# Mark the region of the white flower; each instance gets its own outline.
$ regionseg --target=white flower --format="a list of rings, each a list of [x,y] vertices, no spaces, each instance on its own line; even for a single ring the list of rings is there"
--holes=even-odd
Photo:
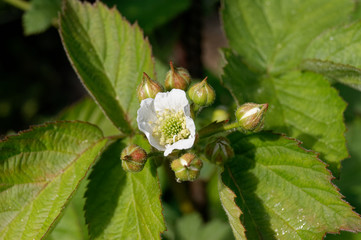
[[[184,90],[174,89],[169,92],[161,92],[156,95],[155,99],[149,98],[142,100],[137,115],[138,128],[146,135],[151,145],[161,151],[164,151],[164,156],[168,155],[175,149],[188,149],[193,146],[195,139],[195,125],[193,120],[190,116],[190,107]]]

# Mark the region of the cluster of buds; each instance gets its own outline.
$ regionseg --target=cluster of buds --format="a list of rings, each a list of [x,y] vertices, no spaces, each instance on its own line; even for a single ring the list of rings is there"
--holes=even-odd
[[[138,172],[142,170],[147,160],[147,154],[144,149],[143,150],[140,146],[133,144],[132,144],[123,149],[121,153],[122,167],[125,171],[130,172]]]
[[[214,141],[208,144],[205,149],[205,153],[209,160],[214,163],[218,165],[220,165],[227,161],[229,159],[233,157],[234,157],[234,153],[233,149],[230,145],[230,143],[228,139],[224,137],[219,137]]]
[[[207,77],[202,81],[193,85],[188,91],[188,96],[191,101],[195,104],[197,109],[211,105],[215,99],[215,92],[213,88],[207,83]],[[189,73],[185,68],[179,67],[175,67],[171,61],[170,63],[170,70],[167,72],[164,84],[167,91],[174,89],[180,89],[186,92],[191,83],[191,77]],[[163,87],[156,81],[152,79],[144,72],[142,81],[137,89],[137,94],[139,101],[149,98],[154,98],[159,92],[163,92]]]
[[[147,154],[143,149],[138,146],[133,144],[124,149],[121,154],[122,166],[125,171],[130,172],[137,172],[142,170],[148,158],[153,159],[154,163],[160,165],[169,154],[176,155],[172,151],[190,149],[196,141],[196,137],[207,137],[217,133],[239,128],[244,132],[257,132],[261,130],[263,126],[265,113],[269,105],[263,104],[247,103],[238,108],[236,112],[237,122],[232,123],[228,123],[229,116],[226,110],[219,109],[213,113],[213,123],[202,129],[197,134],[195,123],[193,119],[194,113],[214,103],[215,99],[215,90],[207,83],[207,77],[200,82],[191,86],[191,77],[189,73],[185,68],[172,66],[174,65],[170,61],[170,69],[166,75],[164,83],[164,87],[144,73],[142,81],[137,89],[137,95],[140,102],[140,107],[137,113],[137,119],[138,127],[146,136],[153,147],[164,152],[162,158],[153,153]],[[180,157],[172,161],[170,167],[174,172],[178,182],[187,181],[193,181],[198,178],[203,164],[201,160],[194,154],[189,152],[184,154]],[[205,154],[212,163],[222,166],[225,162],[234,157],[234,152],[228,139],[224,137],[218,137],[208,144],[205,149]],[[163,92],[165,90],[169,92]]]
[[[238,123],[239,127],[245,132],[258,132],[262,130],[264,123],[264,117],[266,112],[268,108],[268,104],[267,104],[245,103],[236,110],[236,116]]]
[[[202,161],[195,155],[191,153],[186,153],[179,158],[175,160],[173,160],[171,164],[171,168],[174,172],[177,180],[178,182],[187,181],[193,181],[198,178],[201,169],[203,165]]]

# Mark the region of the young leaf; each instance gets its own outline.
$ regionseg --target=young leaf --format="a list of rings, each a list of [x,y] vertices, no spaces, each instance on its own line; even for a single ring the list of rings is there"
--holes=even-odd
[[[361,22],[357,22],[347,26],[340,26],[329,31],[323,34],[314,40],[307,49],[304,56],[305,61],[301,65],[302,69],[308,70],[324,74],[324,75],[361,91],[361,61],[359,55],[361,48]]]
[[[313,39],[326,29],[347,21],[353,9],[353,1],[349,0],[264,0],[257,1],[250,0],[223,0],[223,13],[224,28],[229,41],[230,46],[245,58],[245,62],[252,68],[263,72],[274,73],[280,73],[296,66],[300,63],[305,49],[312,39]]]
[[[119,134],[119,130],[114,126],[104,114],[99,107],[91,98],[85,98],[68,108],[67,108],[58,115],[55,119],[62,120],[76,120],[85,121],[97,125],[103,132],[105,136],[109,136]]]
[[[55,223],[69,199],[85,176],[88,170],[107,142],[98,128],[90,124],[79,122],[58,122],[35,127],[16,136],[11,136],[0,143],[0,239],[40,239],[44,237]]]
[[[242,215],[242,212],[237,205],[234,200],[237,196],[237,195],[233,193],[231,189],[230,189],[222,182],[221,175],[218,178],[218,189],[221,202],[224,209],[229,220],[229,222],[233,232],[233,234],[236,240],[245,240],[247,239],[245,235],[245,230],[240,220],[240,216]]]
[[[346,129],[343,120],[343,113],[346,107],[345,103],[339,96],[336,90],[331,87],[329,82],[321,75],[309,72],[290,72],[279,77],[260,77],[248,70],[237,56],[225,51],[228,63],[224,70],[223,80],[228,89],[232,92],[236,100],[240,103],[246,102],[269,103],[269,107],[265,121],[265,129],[281,132],[303,141],[305,147],[321,153],[320,157],[329,164],[333,173],[337,176],[339,171],[341,161],[348,156],[345,141],[344,133]]]
[[[332,177],[325,164],[320,161],[315,153],[308,152],[299,147],[299,143],[294,140],[281,136],[268,133],[262,133],[246,136],[237,132],[228,136],[234,147],[236,157],[226,164],[222,176],[223,183],[237,195],[236,202],[243,212],[241,219],[246,231],[247,239],[320,239],[328,232],[337,232],[341,230],[356,231],[361,231],[361,219],[342,198],[337,189],[331,182]]]
[[[85,209],[87,222],[91,239],[105,239],[109,240],[116,239],[160,239],[160,233],[165,230],[165,226],[162,214],[162,209],[160,201],[160,188],[156,174],[156,170],[152,162],[148,161],[142,171],[137,173],[127,173],[122,169],[120,157],[121,152],[125,146],[120,140],[111,145],[104,153],[98,163],[94,166],[86,194],[86,202]]]
[[[36,34],[44,31],[51,26],[51,25],[56,19],[61,8],[61,0],[30,0],[30,9],[23,14],[23,19],[24,31],[26,35]]]
[[[110,10],[102,2],[97,2],[93,5],[75,0],[64,0],[64,9],[61,15],[60,28],[60,32],[64,46],[76,72],[90,93],[102,108],[112,122],[124,133],[129,133],[136,129],[136,114],[139,104],[136,94],[136,89],[142,78],[144,71],[151,77],[154,77],[154,64],[151,55],[151,48],[148,41],[144,39],[142,32],[137,25],[130,25],[119,13],[115,8]]]

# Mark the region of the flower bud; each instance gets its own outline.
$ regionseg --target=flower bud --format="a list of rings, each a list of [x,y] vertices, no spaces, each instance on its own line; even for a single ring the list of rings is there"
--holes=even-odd
[[[146,162],[147,158],[147,154],[144,149],[143,149],[137,145],[133,144],[132,144],[123,149],[123,150],[121,154],[122,166],[125,171],[130,172],[138,172],[142,170]]]
[[[175,69],[172,62],[170,62],[170,66],[171,70],[169,70],[166,76],[165,83],[165,87],[167,91],[169,91],[174,88],[184,90],[184,91],[187,90],[188,86],[189,86],[191,81],[191,77],[189,73],[186,69],[181,67]]]
[[[208,106],[212,104],[214,102],[215,98],[215,92],[211,86],[207,83],[207,77],[202,81],[192,86],[188,91],[188,95],[191,100],[196,104],[200,106]]]
[[[205,153],[211,162],[215,163],[220,165],[221,164],[225,162],[234,156],[234,152],[232,146],[231,148],[230,143],[228,139],[224,137],[220,137],[215,140],[215,141],[208,144],[205,149]]]
[[[201,160],[193,154],[191,153],[187,153],[175,160],[171,163],[171,168],[174,172],[178,182],[185,181],[193,181],[198,178],[201,169],[203,164]]]
[[[142,81],[138,86],[137,90],[137,94],[139,101],[141,101],[147,98],[153,98],[157,95],[156,94],[163,91],[163,87],[157,82],[153,80],[145,73],[143,73],[143,77]]]
[[[264,117],[266,112],[268,108],[268,104],[245,103],[237,109],[236,113],[236,117],[239,125],[243,130],[247,131],[258,132],[262,130],[264,122]]]

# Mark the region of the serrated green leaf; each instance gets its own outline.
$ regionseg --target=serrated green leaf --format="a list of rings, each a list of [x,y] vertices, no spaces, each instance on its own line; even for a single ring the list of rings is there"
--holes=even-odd
[[[347,125],[348,129],[346,135],[347,143],[350,153],[351,158],[347,159],[342,162],[342,169],[340,179],[334,181],[335,185],[340,188],[340,192],[344,195],[349,203],[354,207],[356,212],[361,212],[361,175],[359,174],[361,171],[361,151],[360,147],[361,139],[361,117],[357,116],[351,123]],[[326,239],[329,240],[361,240],[361,233],[356,234],[356,233],[342,232],[336,235],[332,234],[327,235]]]
[[[84,98],[72,106],[64,110],[58,115],[56,119],[61,120],[78,120],[88,122],[97,125],[103,132],[105,136],[109,136],[119,134],[118,130],[103,113],[100,108],[92,99],[88,98]]]
[[[299,147],[299,143],[294,140],[281,136],[268,133],[262,133],[246,136],[238,132],[228,136],[235,151],[235,158],[225,165],[222,177],[223,183],[237,195],[236,202],[243,212],[241,219],[246,231],[247,239],[303,239],[307,240],[320,239],[328,232],[336,232],[340,230],[361,231],[361,218],[352,209],[350,205],[342,200],[342,196],[331,182],[332,177],[325,164],[320,161],[315,153],[306,151]]]
[[[258,0],[223,0],[223,13],[224,28],[229,41],[230,46],[245,58],[245,62],[252,68],[262,72],[275,73],[279,73],[292,68],[298,65],[302,59],[303,53],[310,41],[327,29],[343,22],[347,21],[353,9],[354,2],[351,0]]]
[[[61,8],[61,0],[30,0],[30,9],[23,14],[23,19],[24,31],[26,35],[36,34],[44,31],[48,29],[52,24],[54,20],[58,17],[58,13]]]
[[[350,25],[337,27],[323,34],[314,40],[307,49],[304,56],[305,61],[301,65],[302,69],[318,72],[349,86],[361,91],[361,62],[360,58],[361,46],[361,22],[357,22]]]
[[[230,226],[231,226],[233,233],[234,236],[236,240],[246,240],[245,230],[241,222],[240,218],[242,214],[242,212],[235,202],[235,198],[238,196],[222,182],[221,175],[218,178],[218,187],[220,200],[228,218]]]
[[[124,133],[129,133],[136,129],[136,114],[139,104],[136,93],[136,89],[142,78],[144,71],[151,77],[154,77],[154,65],[151,54],[151,49],[148,40],[144,39],[142,32],[137,25],[130,25],[119,13],[116,9],[108,9],[102,2],[97,2],[93,5],[86,3],[82,3],[76,0],[66,0],[64,3],[64,10],[61,15],[60,28],[60,32],[64,46],[72,63],[80,78],[90,93],[102,108],[112,122]]]
[[[91,239],[104,239],[108,240],[117,239],[160,239],[160,233],[165,230],[165,226],[162,214],[162,209],[160,201],[160,188],[156,174],[156,169],[150,161],[147,162],[143,170],[137,173],[127,173],[122,169],[120,157],[121,152],[125,145],[123,142],[119,141],[111,145],[104,153],[98,163],[94,166],[86,194],[86,202],[85,209],[87,222]]]
[[[18,240],[27,239],[41,239],[55,223],[69,199],[84,177],[91,165],[104,147],[108,140],[103,138],[102,132],[93,125],[80,122],[58,122],[35,127],[30,130],[8,138],[0,143],[0,239]]]
[[[269,103],[269,108],[265,120],[265,129],[285,133],[289,136],[294,137],[302,141],[305,147],[321,153],[320,157],[329,164],[334,175],[338,176],[341,161],[348,156],[345,140],[344,133],[346,129],[343,120],[343,113],[346,107],[345,103],[339,96],[336,90],[331,87],[329,82],[321,75],[309,72],[300,72],[296,71],[287,73],[279,77],[261,77],[251,72],[236,55],[226,52],[228,64],[224,69],[224,74],[222,78],[226,86],[233,94],[239,104],[246,102]]]

